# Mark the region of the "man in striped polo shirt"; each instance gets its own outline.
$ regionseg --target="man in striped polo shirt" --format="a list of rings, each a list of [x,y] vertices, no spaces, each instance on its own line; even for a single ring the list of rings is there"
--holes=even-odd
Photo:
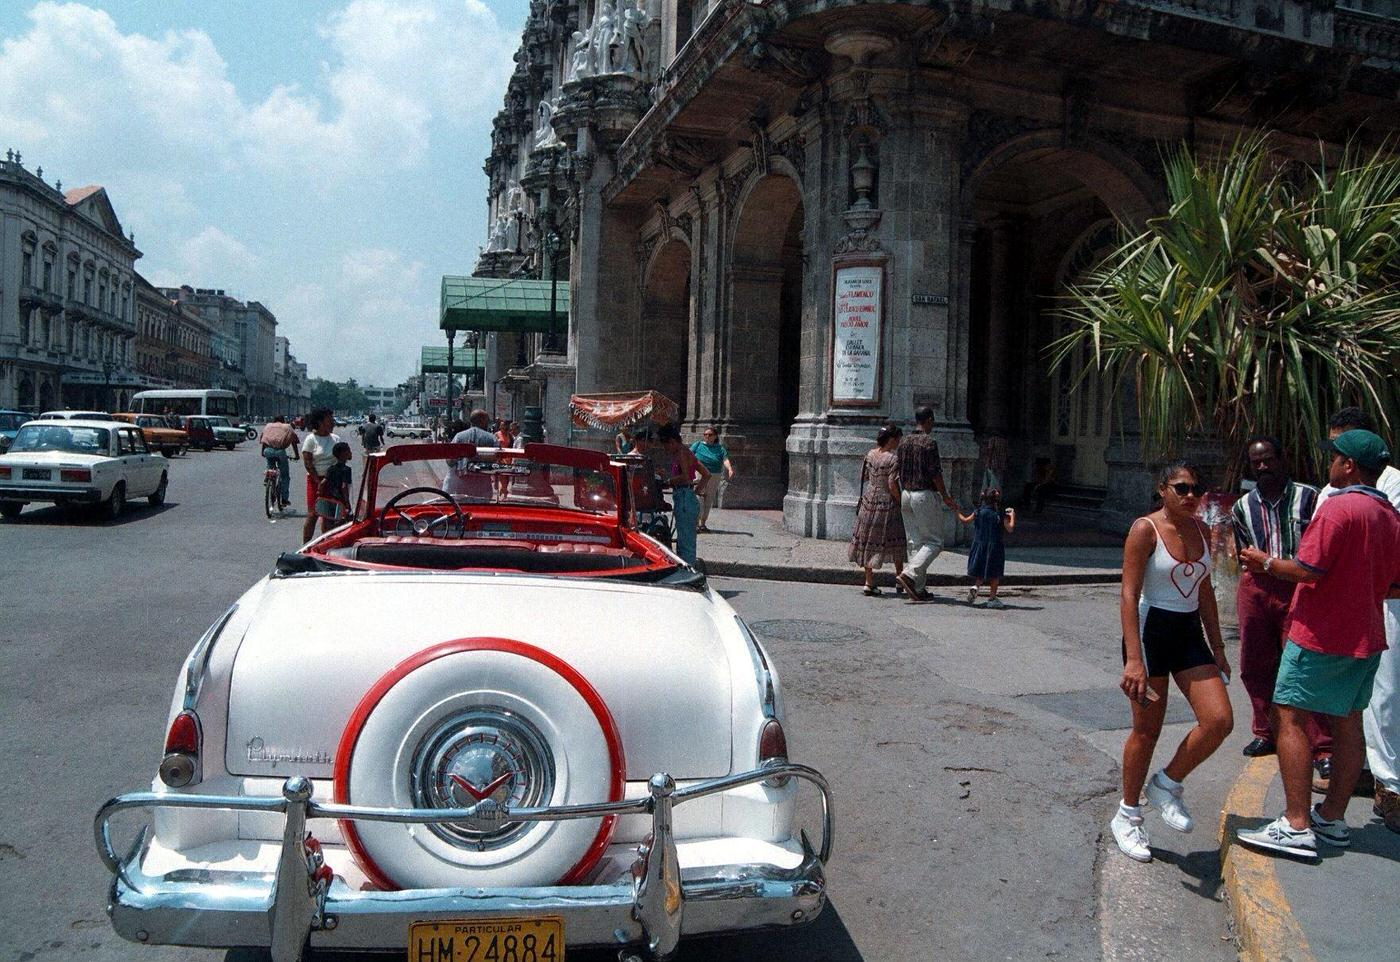
[[[1253,740],[1243,749],[1246,756],[1268,755],[1274,752],[1275,740],[1272,728],[1271,703],[1284,642],[1283,628],[1296,585],[1265,572],[1241,571],[1237,594],[1237,609],[1240,637],[1239,675],[1251,701]],[[1257,486],[1233,505],[1232,518],[1238,550],[1253,546],[1274,559],[1293,560],[1304,530],[1312,518],[1318,499],[1318,489],[1289,479],[1281,442],[1270,436],[1258,436],[1247,441],[1247,458]],[[1331,730],[1315,718],[1307,727],[1315,758],[1331,756]]]

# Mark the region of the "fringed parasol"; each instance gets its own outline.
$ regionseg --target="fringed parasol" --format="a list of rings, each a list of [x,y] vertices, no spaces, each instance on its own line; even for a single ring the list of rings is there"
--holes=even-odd
[[[650,419],[653,423],[661,424],[678,420],[678,404],[659,392],[649,391],[572,395],[569,406],[570,414],[574,425],[601,430],[617,430]]]

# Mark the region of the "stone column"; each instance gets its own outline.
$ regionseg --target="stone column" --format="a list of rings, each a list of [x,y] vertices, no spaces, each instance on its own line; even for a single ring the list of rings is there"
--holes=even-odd
[[[1015,300],[1011,279],[1015,276],[1013,258],[1014,233],[1019,224],[1011,218],[997,217],[988,224],[989,256],[988,321],[986,335],[986,369],[980,391],[982,422],[978,427],[983,434],[1006,437],[1010,426],[1010,402],[1012,387],[1009,368],[1012,322]]]
[[[909,92],[938,89],[932,78],[912,77],[906,69],[854,66],[830,79],[831,101],[823,111],[819,130],[807,139],[808,175],[804,183],[808,220],[804,293],[803,408],[789,438],[790,482],[784,504],[786,526],[805,535],[838,539],[849,537],[858,500],[861,463],[880,423],[889,419],[908,425],[917,406],[931,405],[950,491],[967,504],[978,452],[966,419],[966,292],[962,284],[967,258],[961,198],[961,150],[967,110],[964,104],[946,97]],[[883,364],[879,406],[867,408],[833,408],[830,401],[832,297],[831,277],[834,261],[844,254],[868,254],[885,262]],[[850,168],[856,159],[853,137],[869,136],[868,154],[878,163],[877,220],[862,236],[859,221],[850,219]],[[956,520],[950,517],[947,536],[956,534]]]

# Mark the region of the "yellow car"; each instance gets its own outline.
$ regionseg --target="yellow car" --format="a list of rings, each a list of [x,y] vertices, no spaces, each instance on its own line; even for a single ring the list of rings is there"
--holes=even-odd
[[[128,413],[115,413],[110,416],[115,419],[135,424],[141,428],[148,447],[154,450],[158,450],[168,458],[187,452],[189,445],[189,436],[186,431],[169,427],[162,417],[152,414]]]

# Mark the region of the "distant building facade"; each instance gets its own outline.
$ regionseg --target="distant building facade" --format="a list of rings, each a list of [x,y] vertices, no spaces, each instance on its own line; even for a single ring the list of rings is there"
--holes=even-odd
[[[212,330],[207,322],[194,310],[166,296],[138,273],[136,277],[136,300],[137,330],[135,363],[143,385],[149,388],[208,388],[214,385],[217,362],[213,352]]]
[[[141,384],[133,359],[136,335],[134,263],[141,255],[132,238],[125,234],[104,188],[94,185],[65,192],[44,180],[41,167],[32,172],[23,166],[21,155],[10,150],[0,162],[0,406],[33,412],[62,407],[104,407],[124,405]]]
[[[401,397],[397,388],[372,386],[364,386],[360,388],[368,400],[370,405],[366,413],[371,411],[377,414],[398,414],[402,408]]]
[[[276,319],[274,314],[258,301],[243,302],[226,294],[223,289],[197,288],[185,285],[177,288],[160,288],[161,293],[196,312],[213,330],[213,351],[221,363],[216,375],[221,383],[214,385],[239,392],[242,410],[251,417],[265,417],[278,412],[279,393],[276,375]]]
[[[543,405],[551,438],[568,433],[568,393],[654,388],[679,401],[686,431],[717,425],[738,473],[724,494],[726,506],[783,508],[787,527],[806,536],[848,536],[859,494],[862,460],[880,423],[931,406],[951,488],[968,504],[988,467],[1013,491],[1043,462],[1098,507],[1100,524],[1116,528],[1147,504],[1133,399],[1047,361],[1046,347],[1064,331],[1047,309],[1051,297],[1114,243],[1116,222],[1138,224],[1163,208],[1162,144],[1226,145],[1247,127],[1272,127],[1284,148],[1306,155],[1354,136],[1375,144],[1400,126],[1400,2],[1265,0],[1131,0],[1089,7],[1063,0],[1032,7],[1006,0],[976,4],[797,0],[780,5],[724,0],[534,0],[486,161],[489,229],[478,276],[547,276],[543,238],[561,236],[558,272],[570,280],[569,337],[551,351],[540,336],[489,338],[488,385]]]

